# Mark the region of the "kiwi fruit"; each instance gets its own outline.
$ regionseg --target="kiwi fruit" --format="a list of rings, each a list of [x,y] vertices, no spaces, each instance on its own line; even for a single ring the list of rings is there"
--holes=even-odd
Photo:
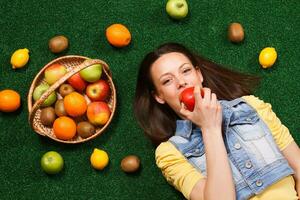
[[[64,107],[63,99],[59,99],[61,100],[57,100],[55,104],[55,114],[60,117],[63,116],[67,116],[67,114]]]
[[[59,88],[59,92],[62,97],[64,97],[72,92],[74,92],[74,88],[69,84],[62,84]]]
[[[40,119],[41,123],[45,126],[52,126],[52,125],[56,118],[55,111],[53,107],[46,107],[41,110]]]
[[[56,36],[50,39],[48,44],[49,48],[52,53],[60,53],[67,49],[69,45],[68,37],[67,39],[66,37],[62,35],[57,35],[59,36]]]
[[[232,23],[229,25],[228,32],[228,39],[232,42],[236,43],[240,42],[244,40],[244,30],[241,24],[237,23]]]
[[[96,130],[94,126],[90,123],[86,121],[81,121],[83,122],[79,122],[77,126],[77,133],[78,133],[80,137],[85,138],[87,138],[94,134]]]
[[[140,160],[137,156],[133,155],[129,155],[122,159],[121,164],[121,168],[124,172],[128,173],[132,173],[137,171],[139,169],[140,165]]]

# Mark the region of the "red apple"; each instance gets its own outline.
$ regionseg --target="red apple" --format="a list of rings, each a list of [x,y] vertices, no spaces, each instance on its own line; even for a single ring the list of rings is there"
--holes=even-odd
[[[90,122],[95,125],[100,125],[102,126],[106,124],[109,119],[111,112],[107,104],[107,103],[101,101],[97,101],[89,104],[87,110],[87,115],[89,122]]]
[[[51,85],[53,84],[67,73],[67,69],[64,65],[56,63],[48,67],[45,71],[45,79],[48,84]]]
[[[79,92],[83,92],[87,85],[87,82],[82,79],[79,73],[76,73],[76,74],[72,76],[67,80],[70,85],[76,90]]]
[[[89,97],[91,101],[103,101],[108,97],[110,90],[110,88],[107,82],[106,81],[101,79],[101,80],[98,81],[94,83],[88,85],[86,89],[86,93],[88,97]]]
[[[194,109],[195,102],[194,93],[194,87],[190,87],[185,89],[181,92],[180,97],[180,102],[183,102],[188,110],[192,112]],[[201,95],[203,98],[204,94],[204,93],[202,89],[201,90]]]

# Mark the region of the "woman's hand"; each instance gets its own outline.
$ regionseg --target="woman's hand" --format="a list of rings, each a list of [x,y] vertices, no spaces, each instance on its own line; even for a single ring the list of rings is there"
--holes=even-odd
[[[222,109],[220,104],[218,101],[215,93],[211,93],[211,90],[208,88],[203,88],[204,93],[204,97],[201,97],[200,92],[200,87],[195,85],[194,90],[195,102],[195,106],[193,112],[188,111],[185,107],[183,103],[182,103],[181,107],[180,112],[186,119],[190,120],[195,124],[201,128],[203,132],[210,132],[210,130],[220,130],[217,132],[221,132],[222,116]]]

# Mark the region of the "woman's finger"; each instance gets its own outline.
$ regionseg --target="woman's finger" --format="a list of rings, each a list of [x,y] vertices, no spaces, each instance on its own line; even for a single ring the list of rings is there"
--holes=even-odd
[[[181,109],[179,111],[180,113],[183,117],[188,118],[188,117],[191,112],[188,110],[186,108],[184,104],[185,103],[181,103]]]
[[[209,104],[209,103],[211,100],[211,90],[208,88],[203,88],[204,92],[204,96],[203,101],[204,104]]]
[[[194,95],[195,101],[195,105],[199,103],[197,102],[201,102],[202,100],[201,91],[200,93],[201,89],[200,91],[200,86],[198,85],[197,84],[194,88]]]
[[[212,93],[211,96],[211,105],[215,106],[216,108],[217,102],[217,98],[215,93]]]

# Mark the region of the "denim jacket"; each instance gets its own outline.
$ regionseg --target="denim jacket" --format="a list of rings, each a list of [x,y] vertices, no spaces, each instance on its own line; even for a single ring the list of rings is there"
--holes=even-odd
[[[260,118],[254,109],[241,98],[230,101],[220,101],[222,106],[223,118],[222,126],[224,135],[223,136],[225,145],[235,184],[236,196],[238,200],[244,200],[262,192],[269,186],[283,178],[293,173],[292,169],[288,164],[287,160],[283,156],[276,144],[274,140],[271,132],[267,126]],[[185,120],[177,120],[176,134],[169,139],[187,159],[191,164],[206,177],[206,162],[204,145],[200,128],[193,125],[191,121]]]

